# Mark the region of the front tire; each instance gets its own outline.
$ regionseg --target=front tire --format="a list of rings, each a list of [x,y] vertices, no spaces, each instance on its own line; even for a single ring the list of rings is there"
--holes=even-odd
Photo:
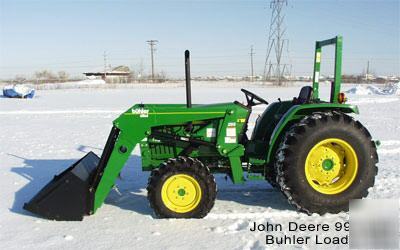
[[[148,200],[156,215],[161,218],[204,218],[212,208],[216,199],[217,189],[215,180],[209,169],[205,166],[199,160],[187,157],[180,157],[176,159],[171,159],[152,171],[148,183]]]
[[[309,214],[314,213],[322,214],[327,213],[336,213],[349,210],[349,200],[362,198],[368,196],[368,188],[373,186],[377,170],[376,164],[378,160],[375,144],[366,128],[362,124],[351,117],[342,113],[335,112],[315,113],[302,119],[299,123],[293,125],[288,131],[277,152],[275,166],[277,173],[276,179],[282,192],[288,199],[289,203],[293,205],[299,210]]]

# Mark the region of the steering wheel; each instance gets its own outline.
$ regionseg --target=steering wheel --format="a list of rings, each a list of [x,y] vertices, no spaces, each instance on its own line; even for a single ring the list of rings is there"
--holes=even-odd
[[[245,94],[247,102],[247,107],[250,107],[262,104],[270,104],[267,101],[253,93],[245,89],[241,89],[241,91]],[[255,102],[255,100],[257,101],[259,102]]]

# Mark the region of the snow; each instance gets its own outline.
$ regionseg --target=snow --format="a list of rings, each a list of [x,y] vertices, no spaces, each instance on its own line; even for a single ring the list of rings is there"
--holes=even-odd
[[[105,84],[106,82],[102,79],[85,79],[87,80],[78,81],[80,82],[75,82],[75,84]]]
[[[346,93],[354,94],[359,95],[400,95],[400,91],[399,87],[400,83],[399,82],[397,83],[391,83],[384,87],[380,87],[373,85],[365,85],[367,84],[362,85],[358,85],[346,91]]]
[[[134,151],[117,182],[118,191],[112,190],[105,203],[95,215],[86,217],[82,222],[57,222],[38,218],[22,209],[22,205],[35,195],[55,174],[59,173],[91,150],[100,155],[109,132],[112,120],[121,112],[136,103],[184,103],[186,91],[182,85],[170,87],[159,88],[97,89],[42,90],[37,92],[37,98],[27,100],[0,98],[0,241],[0,249],[143,249],[262,249],[271,247],[265,245],[265,232],[251,232],[249,229],[253,223],[285,223],[292,221],[303,223],[333,223],[348,221],[347,213],[308,216],[297,212],[289,205],[281,193],[273,189],[265,181],[251,182],[241,185],[233,185],[221,175],[217,175],[218,195],[214,208],[206,218],[182,220],[154,218],[146,198],[147,172],[141,172],[139,150]],[[358,94],[347,93],[349,103],[358,103],[361,115],[356,116],[381,143],[378,152],[380,160],[376,184],[370,191],[370,198],[399,198],[400,122],[400,97],[395,95],[388,96],[375,94],[365,96]],[[271,102],[279,98],[290,99],[298,95],[299,87],[280,88],[238,84],[218,87],[214,84],[194,85],[192,89],[193,103],[226,102],[236,100],[245,101],[240,88],[245,87]],[[257,116],[261,114],[265,106],[257,106],[250,120],[251,130]],[[322,85],[321,96],[328,96],[328,85]],[[331,231],[320,235],[339,234]],[[289,233],[285,231],[275,233],[281,235]],[[305,231],[302,235],[312,234]],[[348,89],[354,86],[343,86]]]

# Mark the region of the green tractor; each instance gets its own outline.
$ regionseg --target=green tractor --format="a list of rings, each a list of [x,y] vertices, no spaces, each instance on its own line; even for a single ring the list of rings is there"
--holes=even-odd
[[[252,180],[267,180],[284,194],[288,200],[297,210],[311,214],[337,213],[348,210],[350,200],[364,198],[368,193],[368,189],[374,185],[378,159],[375,143],[367,129],[349,114],[358,113],[357,106],[345,104],[345,95],[340,92],[341,82],[342,37],[338,36],[332,39],[316,42],[313,86],[306,86],[302,88],[298,97],[291,100],[270,103],[248,90],[242,89],[248,104],[238,102],[211,104],[191,104],[189,51],[185,52],[187,104],[136,104],[115,119],[101,158],[91,152],[56,177],[23,207],[45,218],[56,220],[82,220],[83,216],[94,214],[103,203],[134,148],[139,144],[143,171],[151,171],[147,187],[149,204],[159,218],[201,218],[207,215],[214,205],[217,193],[217,187],[213,173],[226,173],[236,185]],[[324,101],[319,98],[319,77],[322,46],[335,45],[335,77],[331,85],[330,101]],[[268,104],[267,108],[257,120],[251,138],[246,137],[247,125],[253,105]]]

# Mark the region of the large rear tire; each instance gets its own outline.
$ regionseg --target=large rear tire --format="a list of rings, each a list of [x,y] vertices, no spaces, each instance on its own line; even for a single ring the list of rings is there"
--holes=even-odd
[[[215,180],[209,169],[205,166],[197,159],[186,157],[180,157],[175,159],[171,159],[152,171],[148,183],[147,192],[148,190],[148,200],[156,215],[161,218],[204,218],[212,208],[215,202],[217,192],[217,188]]]
[[[378,160],[375,143],[371,139],[371,135],[360,122],[345,114],[334,111],[333,112],[317,113],[304,117],[300,122],[293,125],[287,132],[277,151],[275,166],[277,174],[276,178],[281,190],[291,204],[299,210],[309,214],[314,213],[322,214],[327,213],[336,213],[349,210],[349,200],[362,198],[368,196],[368,188],[373,187],[377,169],[376,164]]]

